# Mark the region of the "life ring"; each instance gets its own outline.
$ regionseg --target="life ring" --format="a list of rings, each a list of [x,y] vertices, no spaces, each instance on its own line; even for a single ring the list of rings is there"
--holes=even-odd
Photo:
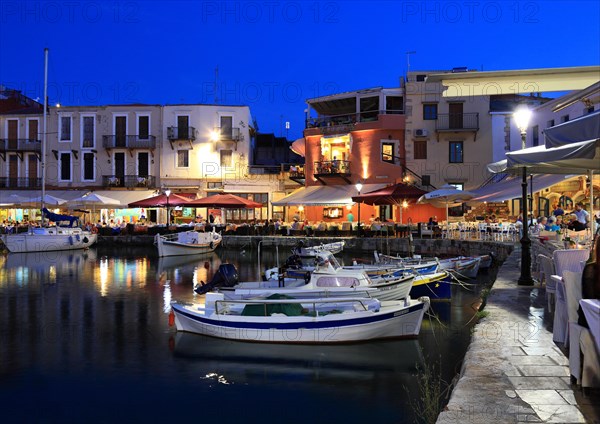
[[[94,225],[94,226],[91,227],[91,233],[93,234],[97,234],[98,232],[98,227]]]

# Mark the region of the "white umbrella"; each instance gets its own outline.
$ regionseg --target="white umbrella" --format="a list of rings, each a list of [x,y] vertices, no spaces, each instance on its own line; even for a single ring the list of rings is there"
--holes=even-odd
[[[8,196],[4,197],[5,196],[0,196],[0,204],[2,207],[13,206],[19,206],[29,201],[29,199],[23,196],[16,194],[13,193]]]
[[[96,206],[107,208],[112,207],[120,207],[121,205],[119,200],[95,193],[91,192],[79,197],[69,201],[69,208],[71,209],[91,207],[92,209],[92,215],[91,219],[93,219],[93,215],[95,215]]]
[[[58,206],[63,204],[67,202],[67,200],[53,196],[49,194],[45,194],[44,199],[44,204],[51,206]],[[25,203],[27,205],[33,206],[35,207],[41,204],[42,196],[38,196],[33,198],[28,199]]]
[[[446,219],[448,222],[448,209],[450,204],[456,205],[475,197],[475,194],[467,191],[459,190],[454,186],[447,184],[438,189],[427,193],[418,199],[417,203],[428,203],[438,207],[443,207],[445,204],[446,212]]]

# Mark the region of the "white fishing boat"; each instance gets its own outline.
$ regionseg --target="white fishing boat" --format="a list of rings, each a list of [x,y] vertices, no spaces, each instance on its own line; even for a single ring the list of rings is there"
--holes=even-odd
[[[452,270],[456,271],[459,275],[470,278],[476,278],[480,265],[481,261],[481,257],[467,257],[459,256],[459,257],[444,259],[439,260],[440,268],[442,270]]]
[[[346,270],[342,268],[336,258],[329,252],[321,252],[314,258],[317,262],[315,267],[309,271],[300,266],[296,269],[289,269],[283,274],[276,268],[265,271],[265,281],[237,282],[237,272],[231,264],[222,265],[210,283],[196,288],[197,293],[202,294],[213,290],[217,290],[225,295],[227,299],[265,298],[276,293],[305,298],[336,297],[373,297],[383,300],[398,300],[408,297],[415,273],[410,273],[399,275],[379,276],[375,282],[364,270]]]
[[[97,234],[91,233],[78,228],[64,227],[31,227],[28,232],[22,233],[4,235],[2,239],[7,249],[12,253],[42,252],[55,251],[84,249],[89,247],[97,241]]]
[[[222,236],[218,233],[214,232],[200,232],[193,230],[165,235],[156,234],[154,242],[158,249],[158,257],[179,256],[205,254],[213,252],[219,245],[222,241]]]
[[[220,338],[253,342],[318,344],[356,342],[376,339],[395,338],[412,338],[418,336],[423,317],[429,306],[429,299],[425,297],[418,300],[382,301],[376,299],[354,298],[298,299],[279,296],[269,299],[225,300],[223,293],[207,293],[205,304],[181,305],[176,303],[172,305],[177,331],[185,331]]]
[[[314,256],[320,252],[329,252],[333,254],[336,254],[342,251],[345,245],[345,241],[339,241],[313,246],[305,247],[302,242],[292,250],[294,254],[302,256]]]
[[[45,66],[43,120],[43,136],[41,148],[41,181],[42,193],[40,199],[42,214],[42,227],[30,227],[27,232],[3,235],[2,240],[9,252],[14,253],[41,252],[86,249],[97,241],[97,234],[85,231],[75,226],[78,222],[78,218],[65,215],[53,214],[45,209],[45,203],[50,196],[45,193],[46,178],[45,173],[45,165],[47,130],[47,113],[48,109],[47,100],[47,89],[48,49],[45,49]],[[45,217],[58,224],[56,226],[45,227]],[[68,221],[68,226],[61,226],[60,221]]]

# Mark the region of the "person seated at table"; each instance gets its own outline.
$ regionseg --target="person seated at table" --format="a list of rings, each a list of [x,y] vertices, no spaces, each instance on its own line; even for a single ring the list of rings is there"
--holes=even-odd
[[[577,218],[577,215],[571,213],[570,218],[570,219],[567,225],[567,229],[574,231],[582,231],[586,229],[587,227],[584,223],[580,222]]]
[[[327,229],[327,224],[323,221],[321,221],[317,227],[317,231],[326,231]]]
[[[582,277],[582,299],[600,299],[600,237],[596,237],[589,258],[584,267]],[[578,324],[589,329],[589,325],[581,306],[578,307]]]
[[[552,214],[556,217],[561,216],[565,214],[565,212],[556,202],[552,204],[553,210]]]
[[[556,231],[560,230],[560,226],[557,223],[557,217],[553,215],[547,219],[547,222],[545,226],[545,230],[548,231]]]
[[[433,230],[434,228],[434,227],[438,226],[437,217],[438,216],[433,216],[431,217],[430,217],[427,225],[428,227],[428,229]]]
[[[544,216],[540,216],[537,221],[538,223],[536,227],[535,226],[535,231],[540,232],[538,231],[543,231],[546,229],[546,225],[548,221],[548,219]]]

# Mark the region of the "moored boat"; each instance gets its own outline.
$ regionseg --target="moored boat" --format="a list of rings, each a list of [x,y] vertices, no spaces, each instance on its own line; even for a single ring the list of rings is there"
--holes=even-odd
[[[193,230],[173,234],[163,235],[157,234],[155,237],[155,243],[158,249],[158,257],[191,255],[206,254],[214,251],[222,241],[222,236],[218,233],[214,232],[198,232]]]
[[[177,330],[234,340],[273,343],[341,343],[390,338],[416,337],[419,333],[423,317],[429,306],[429,299],[390,301],[380,301],[376,299],[352,298],[303,299],[281,298],[241,300],[225,300],[223,293],[207,293],[205,304],[181,305],[176,303],[172,304]]]
[[[41,252],[71,250],[76,250],[88,248],[97,241],[97,234],[85,231],[77,227],[54,227],[31,227],[28,232],[3,235],[2,240],[9,252],[14,253]]]

